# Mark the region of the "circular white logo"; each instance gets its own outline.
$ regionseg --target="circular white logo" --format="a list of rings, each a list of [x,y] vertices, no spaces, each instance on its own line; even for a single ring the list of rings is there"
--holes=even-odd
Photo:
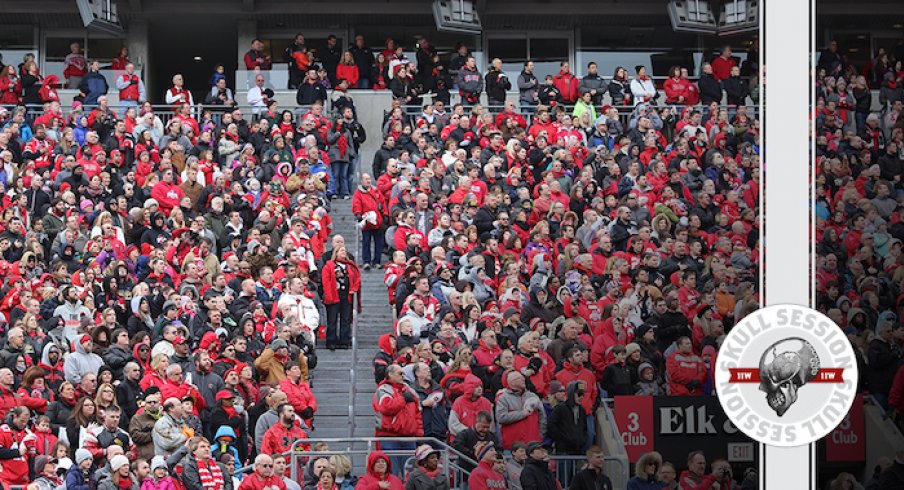
[[[715,376],[716,392],[726,415],[740,430],[753,439],[769,445],[789,447],[809,444],[823,437],[843,421],[855,399],[858,375],[855,353],[845,334],[832,320],[815,310],[797,305],[774,305],[756,311],[739,322],[727,335],[718,353]]]

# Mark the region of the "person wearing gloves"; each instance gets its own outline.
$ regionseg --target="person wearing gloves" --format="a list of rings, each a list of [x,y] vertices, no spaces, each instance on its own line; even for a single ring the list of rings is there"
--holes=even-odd
[[[546,431],[547,420],[541,399],[534,393],[526,390],[526,378],[519,371],[510,371],[506,376],[507,388],[498,394],[495,412],[495,418],[501,429],[502,447],[509,450],[513,443],[518,440],[522,441],[541,440]]]
[[[506,97],[506,92],[512,88],[512,84],[508,77],[502,70],[502,60],[498,58],[493,58],[490,68],[485,76],[485,82],[488,101],[488,106],[496,112],[504,105]]]
[[[363,267],[365,271],[375,268],[379,268],[385,243],[384,236],[382,230],[385,211],[385,203],[382,195],[373,184],[373,178],[370,174],[362,173],[360,183],[352,198],[352,211],[362,231],[363,247],[362,251]]]
[[[497,452],[494,443],[490,442],[480,442],[475,447],[475,453],[477,457],[478,466],[470,474],[468,481],[468,488],[475,490],[498,490],[507,488],[504,475],[495,470],[494,466],[497,458]]]
[[[643,103],[649,103],[654,104],[658,97],[658,93],[652,80],[647,74],[646,67],[639,64],[636,68],[636,77],[631,81],[630,86],[631,93],[634,100],[634,106]]]
[[[145,87],[142,80],[135,72],[135,68],[132,63],[128,63],[125,68],[125,72],[118,76],[115,82],[116,87],[119,91],[119,99],[120,105],[128,107],[136,107],[146,100]]]
[[[92,469],[93,461],[93,457],[89,451],[83,448],[75,450],[75,462],[66,473],[65,484],[67,490],[91,490],[95,489],[97,484],[94,473]],[[8,466],[4,465],[5,472]]]
[[[289,403],[303,420],[308,427],[312,427],[313,417],[317,409],[317,401],[311,390],[310,385],[302,377],[302,370],[298,363],[290,362],[285,365],[286,378],[279,382],[280,389],[286,394]]]
[[[37,438],[28,428],[30,413],[29,408],[22,406],[16,406],[10,410],[7,416],[7,422],[0,427],[0,460],[3,470],[0,474],[0,481],[6,485],[23,485],[29,483],[29,460],[36,452],[35,442]]]
[[[469,56],[460,71],[456,82],[462,99],[462,103],[468,105],[473,105],[479,102],[481,92],[484,90],[484,80],[476,67],[476,60],[471,56]]]
[[[372,403],[376,418],[375,437],[423,437],[423,422],[417,393],[404,382],[404,375],[402,367],[397,364],[391,364],[386,371],[386,378],[377,387]],[[387,441],[380,444],[382,448],[388,450],[411,450],[415,449],[413,442],[403,442]],[[392,456],[393,462],[397,472],[401,474],[406,456]]]
[[[408,475],[405,485],[405,490],[449,490],[450,486],[449,479],[442,474],[439,470],[439,451],[426,444],[418,447],[415,452],[416,466]]]
[[[97,485],[97,490],[139,490],[139,483],[131,476],[129,459],[124,455],[118,455],[111,458],[110,463],[112,472],[106,477],[100,480]]]
[[[670,395],[702,395],[701,388],[706,379],[707,373],[703,360],[692,352],[692,342],[689,337],[683,336],[676,341],[677,349],[667,358],[666,367],[669,382],[668,386]]]

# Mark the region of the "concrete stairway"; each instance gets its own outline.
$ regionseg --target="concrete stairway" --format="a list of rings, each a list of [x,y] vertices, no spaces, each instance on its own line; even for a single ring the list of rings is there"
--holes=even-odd
[[[311,434],[312,438],[372,437],[374,433],[374,419],[372,405],[372,397],[375,391],[372,366],[379,336],[389,331],[392,324],[392,313],[387,303],[386,289],[383,283],[383,269],[368,271],[362,270],[362,299],[363,311],[358,318],[357,343],[358,350],[353,400],[351,396],[351,372],[353,355],[352,350],[339,350],[329,352],[322,341],[318,343],[318,365],[314,372],[313,391],[318,401],[318,409],[315,420],[315,429]],[[351,212],[351,200],[337,200],[332,201],[330,214],[333,219],[335,233],[343,235],[347,245],[356,258],[360,259],[360,247],[354,217]],[[350,434],[350,399],[354,405],[354,429]]]

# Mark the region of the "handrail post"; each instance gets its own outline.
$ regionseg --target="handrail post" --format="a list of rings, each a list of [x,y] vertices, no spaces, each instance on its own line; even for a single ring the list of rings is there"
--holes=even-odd
[[[356,426],[355,418],[356,412],[355,402],[356,396],[357,360],[358,342],[357,344],[358,308],[360,292],[354,292],[353,297],[352,319],[351,326],[352,360],[349,373],[350,382],[349,391],[349,408],[348,437],[353,439]]]

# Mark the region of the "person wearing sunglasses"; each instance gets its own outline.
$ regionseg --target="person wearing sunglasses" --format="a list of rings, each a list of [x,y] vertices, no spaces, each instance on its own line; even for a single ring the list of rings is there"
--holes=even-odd
[[[254,472],[242,479],[239,490],[259,490],[268,488],[272,490],[278,489],[281,490],[286,490],[286,486],[282,478],[273,474],[273,460],[271,456],[266,454],[259,454],[254,461]]]

